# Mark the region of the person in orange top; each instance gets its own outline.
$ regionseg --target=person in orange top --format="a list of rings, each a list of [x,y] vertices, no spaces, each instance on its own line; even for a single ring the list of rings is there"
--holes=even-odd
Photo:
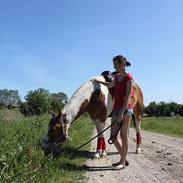
[[[95,82],[100,83],[104,85],[109,88],[115,87],[115,100],[114,102],[111,123],[115,123],[111,128],[111,140],[114,140],[114,144],[120,155],[120,160],[116,163],[112,164],[114,168],[114,169],[119,170],[125,168],[125,164],[128,164],[126,158],[128,150],[128,131],[130,120],[130,118],[132,114],[132,106],[129,104],[128,106],[128,102],[130,98],[133,94],[133,84],[134,82],[132,77],[131,74],[127,73],[125,68],[131,65],[124,56],[120,55],[113,57],[113,64],[116,71],[118,72],[115,76],[112,82],[105,82],[94,79]],[[118,129],[121,131],[119,131],[120,133],[121,139],[118,138],[114,138],[115,135]],[[121,128],[119,129],[120,125],[116,122],[122,122]]]

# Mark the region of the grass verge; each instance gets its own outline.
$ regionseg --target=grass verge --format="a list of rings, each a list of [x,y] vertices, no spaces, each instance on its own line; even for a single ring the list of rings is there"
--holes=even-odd
[[[161,133],[173,136],[182,137],[183,137],[183,117],[178,116],[176,117],[161,117],[155,118],[157,117],[147,117],[143,118],[143,120],[141,124],[141,128],[144,130],[148,130],[149,131]]]
[[[64,148],[64,153],[56,158],[49,156],[48,157],[44,156],[40,148],[40,144],[43,136],[47,130],[47,126],[50,116],[46,115],[39,117],[31,117],[23,119],[19,121],[9,122],[4,122],[0,121],[0,182],[46,182],[65,182],[63,183],[72,182],[82,182],[83,177],[82,172],[82,165],[86,158],[90,144],[80,150],[75,154],[71,156],[73,149],[79,146],[85,142],[90,139],[92,133],[93,125],[88,117],[82,117],[78,120],[70,127],[69,132],[70,138],[72,139],[65,143]]]

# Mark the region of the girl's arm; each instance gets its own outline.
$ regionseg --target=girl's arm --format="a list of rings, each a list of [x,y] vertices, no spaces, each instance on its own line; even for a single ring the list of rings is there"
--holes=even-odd
[[[106,82],[95,79],[93,81],[97,82],[98,83],[102,84],[109,88],[110,88],[114,87],[115,80],[113,78],[112,82]]]

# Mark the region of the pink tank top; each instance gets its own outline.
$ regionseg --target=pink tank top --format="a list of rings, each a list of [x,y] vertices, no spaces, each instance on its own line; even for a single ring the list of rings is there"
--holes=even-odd
[[[113,106],[113,110],[120,110],[122,108],[123,104],[124,98],[126,95],[127,82],[130,80],[134,80],[133,79],[130,73],[127,73],[127,74],[123,79],[122,81],[118,81],[119,74],[116,74],[114,80],[115,78],[115,101]],[[131,96],[134,96],[134,91],[132,88],[132,91]],[[130,104],[129,103],[128,108],[132,108],[132,105]]]

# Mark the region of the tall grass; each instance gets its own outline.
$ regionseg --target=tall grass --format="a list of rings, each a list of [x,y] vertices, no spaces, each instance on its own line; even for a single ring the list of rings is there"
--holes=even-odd
[[[12,109],[10,110],[6,108],[2,109],[0,109],[0,120],[6,122],[11,122],[23,119],[24,117],[20,112],[18,108]]]
[[[0,182],[55,182],[78,182],[83,179],[82,172],[82,164],[85,160],[89,147],[89,145],[80,150],[75,154],[71,155],[73,149],[77,147],[86,141],[89,140],[92,132],[93,126],[88,117],[83,117],[81,118],[73,124],[69,131],[69,135],[71,136],[71,140],[64,145],[64,152],[59,156],[55,158],[51,156],[45,157],[40,147],[41,141],[43,136],[47,130],[47,125],[50,118],[49,114],[40,117],[31,117],[16,121],[12,123],[4,122],[0,121],[1,128],[0,129]]]
[[[160,133],[176,136],[181,137],[183,137],[183,117],[178,116],[176,117],[164,117],[160,118],[152,117],[147,117],[143,118],[142,124],[141,126],[143,130],[147,130]]]

